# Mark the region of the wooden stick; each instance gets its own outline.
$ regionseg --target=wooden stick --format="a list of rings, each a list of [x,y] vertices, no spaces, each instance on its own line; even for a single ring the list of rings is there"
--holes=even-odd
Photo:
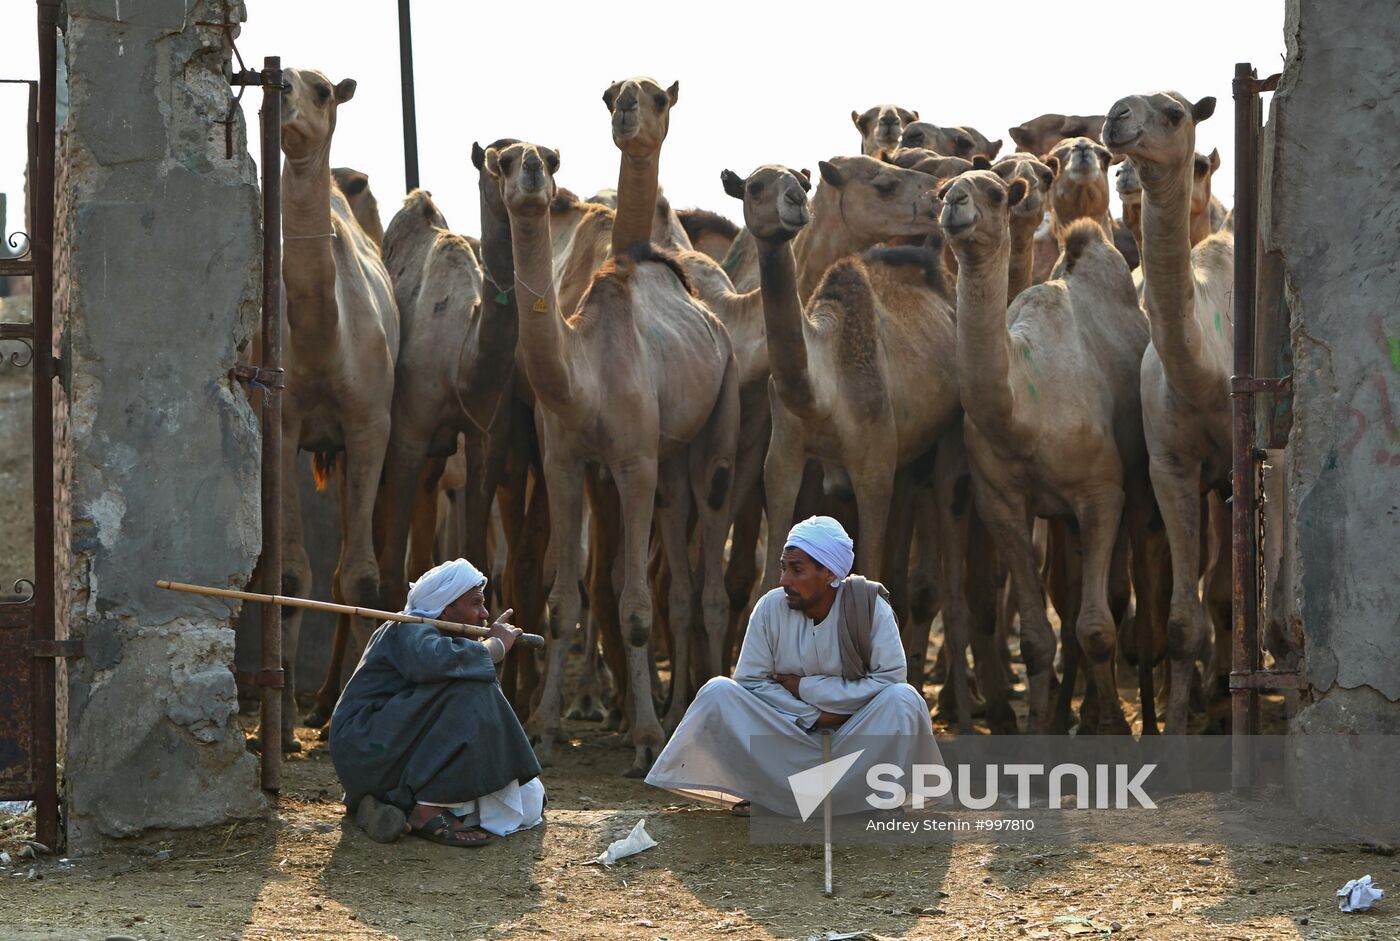
[[[430,624],[448,635],[483,640],[489,636],[489,627],[463,624],[398,612],[392,612],[287,596],[263,594],[195,585],[159,579],[155,586],[162,589],[194,594],[289,606],[355,616],[372,620]],[[544,648],[545,637],[523,632],[517,640],[533,647]]]
[[[823,800],[824,834],[824,895],[829,898],[833,896],[832,881],[832,834],[831,791],[829,779],[824,779],[823,785],[825,793]],[[821,734],[824,766],[824,776],[829,775],[831,756],[830,750],[831,734],[830,730],[822,730]]]

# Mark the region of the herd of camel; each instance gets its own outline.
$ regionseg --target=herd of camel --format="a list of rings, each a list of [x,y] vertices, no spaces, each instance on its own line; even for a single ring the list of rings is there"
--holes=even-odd
[[[557,184],[558,152],[510,138],[471,150],[480,190],[479,238],[454,233],[425,190],[414,190],[384,230],[364,174],[330,166],[337,112],[356,89],[314,70],[290,70],[283,103],[284,481],[297,480],[298,450],[312,452],[318,483],[338,482],[342,517],[333,595],[340,603],[399,609],[409,580],[433,564],[441,491],[452,488],[461,555],[496,562],[491,589],[520,625],[548,633],[546,653],[512,652],[501,681],[547,764],[560,731],[566,661],[583,637],[585,665],[576,712],[618,723],[636,749],[630,776],[645,773],[701,682],[730,668],[755,596],[776,584],[783,539],[792,520],[825,511],[846,521],[857,542],[856,570],[890,587],[916,686],[928,671],[944,682],[941,707],[967,732],[978,708],[994,732],[1017,732],[1007,635],[1018,621],[1030,732],[1067,731],[1080,667],[1086,692],[1077,720],[1081,732],[1129,733],[1116,676],[1120,658],[1137,670],[1143,733],[1157,733],[1154,683],[1166,687],[1165,732],[1181,734],[1226,665],[1230,556],[1219,503],[1230,469],[1232,225],[1209,186],[1220,157],[1195,152],[1195,128],[1216,106],[1169,92],[1121,98],[1102,116],[1045,115],[1011,130],[1014,154],[970,127],[938,127],[893,104],[852,113],[861,153],[819,161],[817,175],[776,165],[722,174],[723,190],[742,204],[743,229],[712,211],[674,212],[659,188],[660,155],[679,90],[642,77],[615,82],[603,94],[621,164],[616,190],[583,201]],[[283,594],[304,595],[312,582],[296,485],[284,491]],[[339,693],[343,648],[363,643],[370,624],[341,625],[332,668],[306,724],[323,725]],[[299,611],[285,611],[286,724],[293,725]],[[1123,221],[1109,215],[1109,167],[1117,163]],[[936,665],[925,661],[935,615],[944,629]],[[1047,594],[1065,628],[1058,639],[1047,613]]]

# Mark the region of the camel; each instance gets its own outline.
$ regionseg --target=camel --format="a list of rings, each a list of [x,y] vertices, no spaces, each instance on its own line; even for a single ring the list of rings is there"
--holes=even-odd
[[[1085,136],[1096,142],[1102,143],[1101,132],[1104,120],[1104,115],[1068,115],[1046,113],[1009,129],[1009,134],[1017,146],[1018,151],[1040,155],[1047,154],[1060,141],[1070,137]]]
[[[705,579],[702,601],[710,658],[717,664],[727,602],[720,581],[738,423],[738,387],[732,347],[723,325],[691,292],[683,269],[670,256],[653,248],[647,237],[652,209],[642,212],[634,203],[648,181],[625,164],[619,180],[641,185],[619,186],[619,210],[613,240],[634,239],[597,272],[575,311],[561,312],[554,284],[549,206],[554,197],[559,154],[530,143],[486,152],[486,169],[501,180],[511,227],[521,356],[536,402],[536,420],[542,431],[555,575],[550,593],[549,633],[553,645],[545,689],[531,725],[540,759],[549,761],[559,720],[563,654],[579,616],[580,537],[586,465],[605,468],[620,499],[622,586],[617,607],[626,647],[635,757],[629,776],[643,776],[659,751],[664,735],[652,706],[649,656],[653,608],[645,580],[654,509],[673,574],[669,603],[676,639],[674,681],[685,683],[691,589],[685,535],[693,499],[700,518]],[[648,141],[659,150],[656,99],[637,100],[635,120],[615,121],[615,130],[636,154]]]
[[[995,159],[1002,145],[1002,139],[992,141],[974,128],[966,126],[942,127],[925,122],[915,121],[904,127],[899,146],[906,148],[925,148],[945,156],[954,156],[969,159],[979,154],[989,160]]]
[[[1223,204],[1211,192],[1211,178],[1221,163],[1218,149],[1214,149],[1209,156],[1196,152],[1193,157],[1193,180],[1190,210],[1190,239],[1193,247],[1213,233],[1220,230],[1225,225],[1226,215]],[[1124,160],[1114,183],[1123,204],[1123,222],[1141,251],[1142,242],[1141,216],[1142,212],[1142,185],[1132,161]]]
[[[1025,181],[1025,194],[1009,211],[1009,255],[1008,298],[1013,300],[1034,282],[1035,236],[1044,218],[1056,181],[1056,172],[1054,167],[1029,154],[1015,153],[998,160],[990,169],[1008,184],[1017,179]]]
[[[1115,158],[1106,148],[1085,136],[1062,139],[1042,160],[1056,172],[1049,205],[1051,230],[1058,246],[1062,247],[1067,229],[1078,218],[1089,218],[1099,224],[1109,236],[1112,232],[1112,221],[1109,209],[1109,184],[1107,173],[1110,164]]]
[[[718,263],[723,261],[739,231],[738,226],[723,216],[707,210],[695,208],[681,211],[677,214],[695,250],[702,252]]]
[[[1193,103],[1174,91],[1125,97],[1113,104],[1103,130],[1108,149],[1133,161],[1143,189],[1143,304],[1151,325],[1151,341],[1141,363],[1142,404],[1152,480],[1170,544],[1172,591],[1167,631],[1171,683],[1165,727],[1168,734],[1186,732],[1188,701],[1198,660],[1209,659],[1213,630],[1199,593],[1202,545],[1201,492],[1211,490],[1228,493],[1232,456],[1232,431],[1229,394],[1233,351],[1230,298],[1233,290],[1233,235],[1218,231],[1192,248],[1189,223],[1194,178],[1196,125],[1213,115],[1216,100],[1210,96]]]
[[[368,175],[360,171],[345,167],[338,167],[331,170],[334,181],[348,201],[353,215],[361,227],[377,246],[383,249],[384,233],[378,210],[377,201],[369,187]]]
[[[862,155],[873,156],[884,150],[892,150],[899,145],[901,134],[905,127],[919,118],[918,112],[908,110],[892,104],[882,104],[871,107],[864,112],[851,111],[851,120],[861,135]]]
[[[282,110],[281,145],[286,159],[282,179],[283,278],[286,312],[283,346],[286,381],[282,412],[284,442],[282,480],[296,482],[298,450],[313,451],[319,487],[338,469],[341,501],[341,547],[331,590],[336,601],[370,608],[379,605],[379,575],[374,552],[372,516],[390,431],[390,406],[394,389],[394,365],[399,351],[399,317],[390,281],[377,248],[355,219],[344,194],[333,185],[329,157],[339,106],[351,100],[357,85],[352,78],[333,85],[322,72],[287,68]],[[298,487],[283,487],[283,594],[304,595],[311,586],[311,565],[304,547]],[[301,616],[298,608],[284,612],[284,745],[296,743],[290,732],[296,715],[294,672]]]
[[[762,274],[761,287],[772,374],[772,436],[763,471],[768,505],[768,544],[764,585],[777,584],[778,562],[808,457],[839,473],[855,495],[860,520],[855,570],[877,579],[885,577],[887,531],[900,529],[886,524],[899,477],[916,460],[938,445],[939,460],[945,452],[939,440],[958,433],[959,409],[951,290],[936,251],[921,247],[876,248],[859,257],[846,257],[826,269],[804,310],[793,241],[811,220],[806,194],[810,186],[807,174],[768,164],[744,179],[728,170],[723,175],[726,192],[743,201],[746,226],[757,242]],[[872,162],[883,167],[877,187],[894,194],[902,183],[921,195],[897,235],[934,234],[936,205],[929,176]],[[961,591],[963,556],[955,538],[941,555],[945,623],[955,650],[965,650],[969,617]],[[944,533],[953,532],[954,476],[934,474],[949,485],[936,502]],[[821,162],[822,188],[838,194],[853,181],[837,162]],[[953,675],[961,704],[970,704],[965,671],[955,656]],[[851,170],[871,158],[845,158]],[[970,730],[970,712],[963,712],[959,721]],[[994,658],[978,657],[979,669]]]
[[[1010,247],[1010,212],[1027,194],[1026,180],[1015,178],[1009,185],[996,173],[972,170],[943,185],[941,223],[959,258],[956,328],[966,447],[974,476],[977,507],[1010,571],[1022,624],[1021,644],[1029,679],[1030,731],[1049,732],[1051,678],[1056,642],[1048,621],[1030,533],[1032,516],[1067,518],[1076,523],[1082,558],[1082,578],[1075,634],[1088,657],[1098,696],[1099,732],[1128,733],[1114,680],[1115,621],[1110,608],[1108,574],[1128,492],[1145,463],[1136,369],[1148,340],[1148,326],[1136,304],[1129,271],[1103,230],[1092,221],[1079,221],[1068,230],[1059,279],[1024,290],[1007,306]]]

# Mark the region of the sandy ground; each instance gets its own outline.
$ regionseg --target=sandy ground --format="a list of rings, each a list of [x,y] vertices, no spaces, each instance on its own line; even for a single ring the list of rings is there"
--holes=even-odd
[[[823,898],[821,847],[758,845],[749,842],[748,822],[621,778],[632,754],[618,736],[584,723],[566,723],[570,744],[545,777],[552,801],[546,825],[477,850],[447,849],[408,837],[393,845],[376,844],[343,820],[338,787],[324,745],[304,732],[305,754],[288,759],[276,819],[184,834],[130,851],[64,861],[19,859],[0,869],[0,938],[7,939],[249,939],[621,939],[805,939],[823,932],[867,930],[884,937],[913,939],[1058,938],[1109,934],[1127,939],[1400,939],[1400,904],[1386,900],[1370,913],[1341,915],[1331,894],[1347,880],[1369,872],[1386,889],[1400,883],[1400,859],[1351,843],[1231,847],[1205,842],[1153,845],[962,845],[926,847],[836,847],[834,899]],[[659,846],[608,869],[585,863],[643,818]],[[16,854],[27,818],[0,819],[0,847]],[[1189,822],[1191,805],[1178,809]]]

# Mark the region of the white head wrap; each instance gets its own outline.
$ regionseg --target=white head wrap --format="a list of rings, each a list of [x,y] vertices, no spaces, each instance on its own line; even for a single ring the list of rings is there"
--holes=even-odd
[[[426,572],[416,581],[410,584],[404,612],[421,617],[437,618],[444,609],[458,598],[470,591],[487,583],[487,577],[469,562],[461,558],[438,565]]]
[[[831,585],[836,588],[840,581],[849,574],[854,560],[854,549],[852,540],[838,521],[828,516],[813,516],[793,526],[788,536],[784,546],[803,550],[814,560],[832,571],[838,578]]]

